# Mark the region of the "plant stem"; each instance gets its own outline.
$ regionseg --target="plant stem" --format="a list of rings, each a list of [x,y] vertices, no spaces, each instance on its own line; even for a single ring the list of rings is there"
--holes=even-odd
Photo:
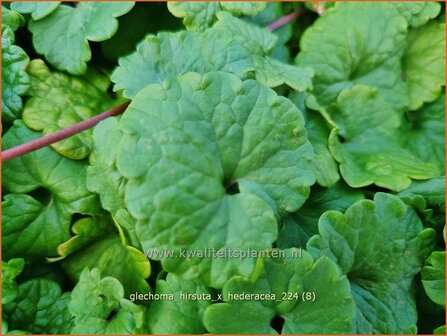
[[[29,142],[9,149],[1,153],[1,161],[6,162],[15,158],[26,154],[41,148],[45,147],[74,135],[82,132],[94,126],[106,118],[122,113],[126,109],[130,102],[125,103],[120,105],[86,120],[73,125],[54,133],[50,134]]]
[[[282,27],[286,25],[298,17],[304,12],[304,8],[303,7],[291,13],[280,18],[267,26],[269,30],[273,31]]]

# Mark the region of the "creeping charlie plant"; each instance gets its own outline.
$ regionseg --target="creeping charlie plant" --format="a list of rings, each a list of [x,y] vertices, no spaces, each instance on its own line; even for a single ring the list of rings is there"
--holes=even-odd
[[[409,2],[233,2],[12,2],[2,3],[2,334],[445,334],[445,3],[429,1]]]

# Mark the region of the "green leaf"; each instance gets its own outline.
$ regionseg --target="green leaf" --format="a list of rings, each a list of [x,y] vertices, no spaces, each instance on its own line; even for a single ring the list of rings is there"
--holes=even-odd
[[[314,166],[317,182],[321,186],[329,187],[334,185],[338,181],[340,177],[338,169],[338,165],[331,153],[329,149],[328,140],[333,125],[330,125],[318,112],[307,106],[306,102],[315,99],[307,93],[293,92],[289,98],[292,100],[303,113],[306,123],[306,130],[311,144],[315,153],[314,160]],[[313,108],[317,108],[317,106],[312,106]],[[313,105],[310,101],[309,104]]]
[[[68,310],[68,303],[70,299],[70,293],[62,293],[60,286],[56,282],[42,278],[36,278],[25,282],[19,285],[17,298],[12,302],[4,306],[4,313],[7,317],[10,329],[28,330],[33,334],[47,333],[50,334],[69,334],[73,326],[72,317]]]
[[[230,2],[222,1],[224,2],[219,2],[220,6],[221,6],[222,10],[229,12],[234,15],[240,15],[253,16],[255,15],[266,8],[266,3],[264,2]]]
[[[404,72],[408,86],[409,94],[409,109],[414,110],[418,109],[426,102],[432,102],[438,98],[441,92],[442,86],[445,86],[445,53],[446,45],[445,38],[446,32],[444,23],[431,22],[426,25],[410,31],[408,38],[408,45],[405,51],[403,62]]]
[[[272,57],[268,57],[273,51],[277,42],[277,37],[265,28],[260,28],[242,21],[225,12],[217,13],[218,20],[214,26],[214,36],[209,37],[215,39],[221,44],[224,39],[225,35],[230,35],[227,39],[234,42],[228,44],[225,57],[231,60],[223,69],[232,73],[247,75],[254,71],[256,80],[270,87],[277,87],[284,84],[297,91],[304,91],[312,88],[311,78],[313,77],[313,72],[310,68],[293,66],[279,61]],[[244,64],[243,58],[246,58],[247,65]]]
[[[30,13],[33,20],[38,20],[42,19],[50,14],[55,11],[60,4],[59,0],[52,2],[11,2],[11,9],[17,12],[26,14]]]
[[[87,190],[85,186],[86,172],[85,164],[64,158],[50,148],[46,147],[3,164],[2,178],[4,187],[13,193],[5,196],[2,208],[3,233],[3,249],[4,257],[8,258],[21,256],[31,259],[45,257],[56,256],[57,246],[70,238],[70,225],[73,214],[95,214],[99,212],[97,197]],[[39,138],[40,134],[27,129],[21,121],[16,121],[2,139],[4,150],[32,140]]]
[[[284,8],[281,2],[265,2],[265,8],[254,16],[247,16],[243,17],[243,20],[250,23],[255,24],[260,27],[266,27],[273,22],[288,14],[289,13],[288,9]],[[288,48],[286,44],[292,36],[292,30],[293,22],[292,22],[276,29],[271,32],[278,37],[278,39],[275,47],[273,51],[272,49],[271,56],[284,62],[288,63],[290,58],[290,54]]]
[[[135,292],[143,293],[147,293],[151,291],[149,286],[145,279],[149,277],[151,270],[149,261],[142,252],[128,245],[124,238],[115,233],[112,233],[94,241],[82,249],[64,259],[62,263],[65,271],[74,282],[78,281],[83,271],[86,267],[90,269],[96,268],[105,276],[110,276],[116,278],[124,288],[126,297]]]
[[[198,283],[181,279],[170,273],[169,272],[165,280],[158,280],[156,286],[156,294],[163,295],[173,295],[174,299],[160,300],[153,300],[147,314],[149,329],[152,334],[201,334],[205,332],[205,328],[202,321],[205,308],[210,305],[211,300],[206,297],[212,293],[204,286]],[[183,298],[182,295],[191,295],[191,297]]]
[[[400,198],[407,202],[411,200],[414,202],[419,198],[423,198],[424,202],[423,209],[427,205],[431,208],[438,212],[445,213],[445,188],[446,182],[445,177],[440,177],[432,179],[425,181],[414,181],[409,188],[406,189],[397,194]]]
[[[316,186],[313,187],[309,198],[303,206],[298,211],[291,214],[284,218],[276,243],[277,247],[281,248],[300,247],[305,248],[307,241],[314,235],[318,233],[318,222],[321,215],[328,210],[334,210],[342,212],[346,211],[352,204],[365,198],[362,191],[350,188],[342,182],[340,182],[329,188],[323,188]]]
[[[401,15],[403,15],[408,22],[409,25],[416,28],[425,24],[431,19],[437,17],[441,9],[441,4],[437,2],[428,2],[423,1],[407,2],[399,1],[392,4],[397,8]]]
[[[2,7],[2,31],[6,29],[4,28],[7,26],[14,32],[20,27],[24,24],[25,21],[22,15],[18,13],[3,6]],[[2,43],[4,43],[3,40]]]
[[[446,333],[446,326],[444,325],[445,326],[441,326],[437,328],[433,331],[433,334],[438,334],[445,335]]]
[[[183,18],[183,23],[188,30],[202,32],[211,27],[216,20],[216,13],[222,10],[229,12],[234,15],[245,15],[254,16],[254,15],[266,8],[266,3],[260,2],[188,2],[168,2],[167,5],[170,12],[176,17]]]
[[[33,34],[33,44],[37,52],[44,55],[49,62],[58,70],[63,70],[75,75],[84,74],[87,69],[86,62],[91,59],[91,53],[88,41],[101,42],[113,36],[118,28],[118,23],[116,18],[129,12],[134,5],[134,2],[116,2],[112,3],[102,2],[80,2],[76,8],[65,5],[60,5],[49,15],[37,21],[34,20],[30,21],[29,29]]]
[[[407,96],[406,87],[401,78],[402,67],[401,58],[406,40],[407,22],[391,4],[385,3],[362,2],[354,4],[348,3],[338,3],[317,20],[304,34],[300,42],[300,51],[296,59],[296,63],[301,66],[312,67],[315,73],[313,84],[314,88],[313,93],[322,107],[328,107],[331,103],[335,102],[338,95],[343,89],[348,89],[357,84],[362,84],[377,87],[379,94],[396,109],[402,109],[407,103]]]
[[[276,332],[271,326],[271,322],[275,316],[282,317],[285,321],[281,332],[285,334],[342,333],[350,333],[353,327],[352,323],[355,316],[354,302],[350,294],[349,283],[345,276],[341,277],[336,265],[325,256],[315,262],[306,251],[299,258],[296,249],[289,250],[277,250],[280,258],[269,258],[265,260],[265,270],[255,282],[240,276],[235,276],[226,283],[222,291],[224,302],[212,305],[206,309],[204,320],[206,328],[212,333],[224,333],[271,334]],[[302,301],[305,293],[315,294],[315,300]],[[245,299],[237,299],[231,296],[243,294],[250,296]],[[269,299],[255,298],[255,294],[262,295],[269,295]],[[288,299],[283,298],[284,293],[293,295]]]
[[[112,277],[101,277],[98,269],[89,270],[85,269],[82,273],[78,282],[72,292],[72,299],[69,304],[69,309],[71,313],[75,318],[75,325],[72,331],[73,334],[131,334],[144,333],[144,308],[136,305],[124,298],[124,290],[120,282],[116,279]]]
[[[121,175],[116,166],[118,147],[114,145],[121,141],[123,134],[118,128],[118,121],[112,117],[103,121],[100,126],[94,128],[94,134],[93,138],[94,144],[94,151],[91,160],[92,165],[87,168],[87,187],[93,192],[99,194],[103,208],[112,213],[114,219],[125,232],[130,241],[130,245],[136,247],[140,248],[141,244],[135,232],[135,224],[136,220],[129,214],[124,199],[125,190],[128,180]]]
[[[297,67],[277,61],[269,56],[275,46],[277,37],[267,30],[242,21],[225,12],[221,12],[217,15],[218,20],[214,26],[202,33],[181,31],[176,33],[160,33],[156,36],[150,35],[138,45],[136,52],[119,60],[119,66],[112,75],[112,80],[115,84],[114,91],[124,90],[124,96],[132,100],[137,93],[147,85],[153,83],[162,83],[165,79],[179,76],[190,71],[198,72],[203,74],[216,70],[220,70],[232,73],[242,78],[254,76],[258,81],[271,87],[275,87],[285,84],[298,91],[304,91],[312,86],[311,79],[313,74],[310,69]]]
[[[141,244],[135,232],[135,224],[136,220],[129,214],[124,200],[127,181],[119,172],[116,164],[118,148],[115,144],[121,141],[123,134],[118,128],[118,121],[112,117],[103,121],[100,126],[94,128],[93,133],[94,151],[90,157],[92,165],[87,168],[87,187],[93,192],[99,194],[103,208],[112,213],[114,219],[125,232],[130,241],[130,245],[136,247],[140,248]]]
[[[74,223],[71,228],[73,235],[70,239],[58,246],[57,250],[60,257],[55,258],[51,258],[51,261],[57,261],[65,258],[66,257],[88,245],[102,236],[104,236],[113,231],[113,226],[109,218],[105,216],[97,216],[93,217],[84,217]]]
[[[12,259],[7,262],[2,262],[2,305],[5,305],[15,300],[17,296],[18,292],[18,288],[15,279],[23,270],[25,263],[24,259],[16,258],[17,259]]]
[[[427,227],[435,228],[440,238],[442,237],[445,226],[445,176],[424,181],[416,181],[412,182],[411,186],[403,191],[397,194],[405,203],[410,205],[417,210],[419,215]]]
[[[335,122],[338,128],[332,131],[329,140],[329,147],[333,156],[340,164],[340,172],[347,183],[352,187],[361,187],[373,184],[396,191],[400,191],[410,186],[412,179],[421,180],[439,176],[440,172],[437,166],[431,163],[423,161],[402,146],[402,137],[399,132],[406,122],[401,114],[392,109],[381,97],[376,89],[361,85],[357,85],[351,89],[342,91],[337,99],[337,104],[332,106],[328,113]]]
[[[427,260],[427,265],[422,270],[422,282],[425,290],[430,299],[436,303],[440,305],[445,306],[445,298],[446,294],[445,290],[446,284],[445,276],[446,272],[445,265],[445,251],[441,252],[433,252]]]
[[[353,277],[381,281],[398,281],[413,275],[419,270],[433,239],[433,229],[423,229],[422,224],[413,209],[405,204],[397,197],[386,193],[375,193],[374,201],[368,200],[358,201],[347,210],[345,214],[335,211],[328,211],[320,218],[319,225],[320,234],[312,238],[307,245],[309,250],[316,256],[329,255],[336,261],[345,274],[349,274]],[[388,236],[386,243],[379,236]]]
[[[321,116],[311,110],[307,115],[306,122],[306,129],[308,133],[309,139],[315,152],[315,157],[314,161],[315,165],[315,172],[318,184],[322,186],[329,187],[334,185],[338,181],[340,177],[337,164],[329,149],[328,139],[330,134],[330,130],[326,122]]]
[[[116,166],[118,147],[116,144],[121,142],[123,136],[122,132],[118,127],[118,121],[114,118],[108,118],[100,123],[98,126],[93,129],[93,150],[91,164],[87,170],[87,186],[91,191],[99,194],[103,208],[115,215],[119,209],[127,209],[124,200],[124,194],[127,181],[119,172]]]
[[[314,236],[307,244],[307,249],[314,257],[327,256],[337,263],[341,270],[350,279],[352,291],[357,305],[357,313],[355,333],[378,333],[382,334],[405,333],[414,333],[417,320],[416,306],[410,290],[412,280],[422,267],[423,262],[433,246],[435,235],[433,229],[425,229],[414,210],[393,195],[382,193],[376,193],[373,200],[363,200],[352,205],[344,214],[336,211],[327,211],[319,220],[319,235]]]
[[[369,281],[356,280],[355,282],[351,282],[352,295],[353,295],[357,305],[357,317],[355,334],[370,333],[378,334],[383,333],[389,334],[393,333],[406,334],[415,334],[417,330],[416,323],[417,318],[416,307],[414,297],[411,292],[412,290],[411,283],[408,281],[377,283]]]
[[[11,122],[20,117],[22,110],[22,96],[28,91],[30,84],[30,80],[25,70],[29,62],[29,58],[23,49],[18,46],[14,45],[15,41],[14,31],[19,26],[20,22],[17,16],[10,14],[9,19],[5,22],[4,14],[2,14],[2,22],[4,26],[2,28],[2,117],[6,122]],[[12,26],[7,25],[8,23]]]
[[[189,73],[177,79],[148,86],[137,95],[118,123],[110,122],[100,124],[94,134],[96,142],[107,145],[99,136],[113,127],[123,134],[121,141],[107,144],[118,148],[117,165],[119,172],[127,179],[125,199],[130,214],[137,219],[136,233],[144,249],[167,250],[177,253],[181,249],[195,250],[228,248],[243,250],[248,248],[260,250],[270,247],[277,234],[275,215],[296,210],[303,204],[309,193],[309,186],[314,183],[312,168],[312,152],[305,133],[302,116],[291,102],[252,80],[242,82],[234,75],[222,73],[211,73],[204,75]],[[218,287],[233,274],[251,275],[256,261],[250,258],[244,260],[197,258],[167,258],[162,262],[166,270],[192,278],[200,277],[205,283]],[[117,188],[98,185],[99,192],[102,196]],[[103,166],[98,155],[93,165]],[[231,188],[239,188],[240,192],[233,196]],[[114,148],[104,152],[114,156]],[[108,166],[114,171],[114,164],[109,161]],[[194,265],[192,272],[188,269]]]
[[[103,81],[99,74],[90,74],[89,78],[70,77],[60,73],[50,71],[42,60],[33,60],[30,64],[27,71],[31,78],[31,88],[29,93],[31,97],[27,102],[23,111],[23,120],[28,127],[38,131],[42,131],[45,136],[92,117],[112,107],[115,102],[106,94],[107,86],[103,89],[96,86],[95,80]],[[72,159],[80,160],[88,156],[92,147],[92,130],[90,129],[62,141],[57,142],[51,145],[58,153]]]
[[[422,108],[416,111],[410,112],[407,115],[409,122],[403,125],[400,136],[405,147],[422,160],[436,165],[441,173],[445,173],[445,94],[441,94],[435,102],[429,104],[425,104]]]

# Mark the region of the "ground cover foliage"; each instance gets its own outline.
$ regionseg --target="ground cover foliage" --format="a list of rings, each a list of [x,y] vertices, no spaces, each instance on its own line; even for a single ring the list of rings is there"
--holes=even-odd
[[[435,2],[366,2],[344,3],[202,2],[137,3],[129,2],[2,2],[2,147],[3,151],[63,129],[131,100],[124,114],[106,119],[93,128],[2,164],[2,334],[200,334],[204,333],[269,334],[378,334],[445,333],[445,6]],[[276,21],[291,13],[297,16],[282,26]]]

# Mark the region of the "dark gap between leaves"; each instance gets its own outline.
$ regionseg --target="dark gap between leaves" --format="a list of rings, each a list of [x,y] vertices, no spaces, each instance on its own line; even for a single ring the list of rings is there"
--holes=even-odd
[[[280,335],[283,328],[285,321],[283,317],[279,316],[275,316],[272,321],[271,320],[270,326],[278,332]]]
[[[92,216],[90,216],[77,213],[74,213],[72,216],[71,222],[72,224],[83,218],[90,217]]]
[[[44,205],[44,206],[48,206],[52,198],[52,194],[51,191],[46,188],[42,187],[40,187],[28,193],[28,195],[32,197],[37,201]]]
[[[228,183],[230,184],[225,184],[226,188],[226,193],[230,195],[234,195],[240,193],[240,192],[237,180],[233,182]]]
[[[108,321],[112,321],[116,316],[117,314],[117,310],[115,309],[113,309],[109,314],[106,320]]]

